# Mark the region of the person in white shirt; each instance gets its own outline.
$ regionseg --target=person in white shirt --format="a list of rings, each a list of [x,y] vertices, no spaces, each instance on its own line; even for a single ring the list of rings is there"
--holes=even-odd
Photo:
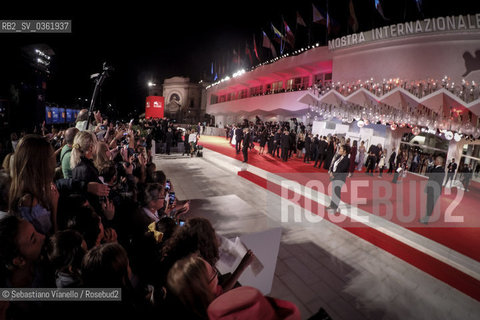
[[[195,129],[192,129],[190,134],[188,140],[190,144],[191,157],[193,157],[195,149],[196,149],[197,135],[195,131]]]

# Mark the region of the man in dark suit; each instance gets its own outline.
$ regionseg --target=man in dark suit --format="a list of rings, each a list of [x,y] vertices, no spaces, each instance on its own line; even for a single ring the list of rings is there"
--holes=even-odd
[[[457,163],[456,165],[455,160],[453,157],[452,160],[449,164],[447,168],[448,169],[447,178],[445,182],[445,185],[446,187],[450,179],[451,180],[453,181],[450,183],[453,183],[455,173],[457,168]]]
[[[336,212],[341,199],[341,189],[346,180],[348,174],[350,162],[348,155],[350,152],[350,147],[347,145],[342,145],[339,150],[339,154],[333,161],[332,171],[330,173],[330,178],[332,181],[332,196],[330,204],[326,209]]]
[[[166,134],[166,151],[167,155],[170,155],[170,151],[171,147],[173,144],[174,137],[172,131],[173,130],[169,127]]]
[[[425,188],[425,193],[427,194],[426,213],[424,217],[420,219],[420,222],[424,224],[428,224],[428,221],[433,212],[436,203],[441,194],[443,181],[445,177],[445,170],[443,166],[444,160],[442,156],[437,156],[435,160],[435,167],[427,174],[428,178],[427,184]]]
[[[318,153],[316,158],[315,161],[314,167],[317,167],[317,162],[318,164],[318,168],[321,168],[323,162],[325,158],[326,151],[328,144],[324,135],[320,140],[318,146]]]
[[[242,151],[244,160],[243,162],[246,163],[248,162],[248,154],[250,137],[249,128],[245,129],[245,135],[244,135]]]
[[[243,130],[240,126],[236,126],[238,127],[235,130],[236,148],[236,152],[237,154],[240,153],[241,148],[241,144],[243,137]]]
[[[281,137],[281,153],[282,161],[287,162],[288,158],[288,154],[290,147],[290,139],[288,130],[285,130],[282,136]]]
[[[303,161],[308,164],[311,157],[312,141],[312,134],[307,132],[305,136],[305,150],[304,159]]]
[[[275,156],[275,153],[277,157],[281,157],[279,155],[281,142],[282,132],[279,128],[278,130],[274,135],[273,150],[273,156]]]
[[[379,153],[378,147],[372,144],[369,148],[368,152],[367,163],[367,167],[366,174],[369,175],[373,176],[373,174],[375,167],[377,159],[376,155]]]
[[[389,158],[389,169],[387,173],[390,174],[396,169],[395,165],[396,153],[395,149],[392,149],[392,153]]]

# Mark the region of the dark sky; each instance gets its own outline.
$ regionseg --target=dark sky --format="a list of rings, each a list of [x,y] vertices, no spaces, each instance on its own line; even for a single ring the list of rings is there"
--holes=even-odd
[[[16,65],[10,61],[16,61],[22,46],[37,43],[47,43],[55,52],[54,67],[47,91],[47,101],[70,105],[79,97],[91,97],[94,83],[89,79],[90,74],[100,71],[102,63],[107,60],[116,70],[104,84],[101,103],[111,103],[122,110],[142,109],[147,90],[147,82],[152,79],[161,82],[166,78],[174,76],[186,76],[197,82],[210,72],[210,63],[231,59],[228,55],[236,48],[243,54],[246,41],[251,45],[254,32],[257,39],[257,46],[261,49],[261,29],[265,30],[271,37],[270,22],[280,29],[282,15],[294,30],[297,10],[301,13],[306,23],[310,25],[312,18],[312,1],[277,1],[245,0],[240,2],[180,1],[120,1],[110,5],[104,5],[97,2],[79,1],[77,5],[68,0],[57,6],[49,5],[44,1],[14,9],[0,6],[0,19],[72,19],[72,33],[48,35],[13,34],[0,34],[0,96],[8,96],[8,80],[14,76]],[[376,26],[421,18],[414,0],[382,1],[385,14],[392,20],[384,22],[374,8],[374,0],[355,0],[354,4],[361,30],[368,30]],[[463,13],[475,13],[480,5],[470,5],[468,1],[456,1],[455,8],[424,0],[424,16],[434,16]],[[333,0],[328,2],[330,15],[342,26],[338,35],[348,33],[348,0]],[[322,12],[326,13],[327,1],[313,1]],[[311,36],[320,41],[324,41],[318,31]]]

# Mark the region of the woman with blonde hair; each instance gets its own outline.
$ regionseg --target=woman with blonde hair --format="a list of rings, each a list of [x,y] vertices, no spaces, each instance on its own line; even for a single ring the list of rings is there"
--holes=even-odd
[[[86,131],[81,131],[76,134],[72,148],[71,160],[72,176],[73,179],[83,181],[87,183],[94,182],[104,184],[99,178],[99,171],[95,166],[93,160],[97,152],[97,139],[94,133]],[[87,194],[88,200],[97,213],[102,215],[109,220],[113,219],[115,209],[112,201],[107,198],[101,200],[97,195]]]
[[[97,169],[94,165],[93,160],[97,150],[97,139],[95,135],[88,131],[80,131],[75,136],[71,156],[70,163],[72,170],[72,178],[78,180],[89,182],[101,182],[98,178],[99,174]]]
[[[97,147],[97,151],[94,156],[94,164],[97,169],[101,169],[102,168],[109,163],[109,161],[113,160],[112,155],[106,142],[98,142]]]
[[[11,176],[12,175],[11,168],[12,170],[12,165],[14,157],[13,158],[14,153],[12,152],[13,153],[8,153],[5,157],[2,163],[2,168],[7,174]]]
[[[27,135],[22,138],[17,146],[14,158],[12,170],[12,177],[9,199],[9,211],[23,218],[32,223],[36,230],[40,233],[46,234],[57,229],[56,218],[59,193],[53,182],[56,163],[53,149],[48,141],[40,135]]]

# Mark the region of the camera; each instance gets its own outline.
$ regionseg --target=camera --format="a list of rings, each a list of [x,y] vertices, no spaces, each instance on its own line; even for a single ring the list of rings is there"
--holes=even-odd
[[[165,188],[167,191],[170,190],[171,187],[170,180],[166,180],[166,183]]]
[[[179,219],[178,224],[180,227],[184,226],[185,222],[184,220],[180,220]]]

